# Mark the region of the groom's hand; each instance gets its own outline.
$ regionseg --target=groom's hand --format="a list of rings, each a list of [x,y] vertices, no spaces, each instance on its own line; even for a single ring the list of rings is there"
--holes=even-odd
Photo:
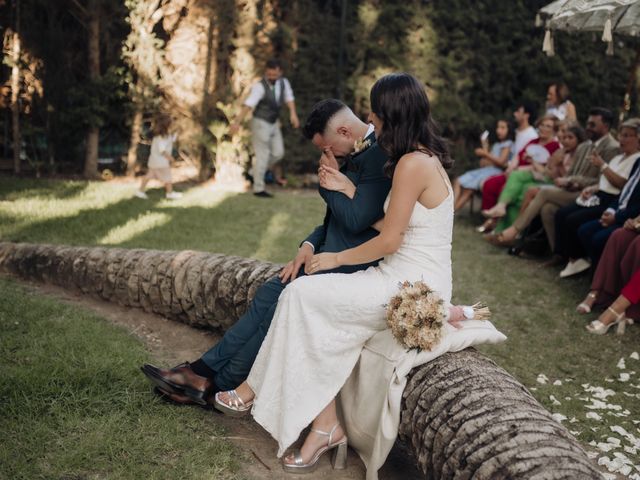
[[[314,252],[311,246],[307,243],[303,243],[299,249],[295,259],[287,263],[279,275],[282,283],[286,283],[295,279],[298,275],[298,273],[302,265],[307,265],[313,256]]]

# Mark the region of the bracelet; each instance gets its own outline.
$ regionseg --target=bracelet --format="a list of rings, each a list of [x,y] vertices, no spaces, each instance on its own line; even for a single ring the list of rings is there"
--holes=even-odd
[[[609,164],[605,163],[600,167],[600,172],[602,173],[609,168]]]

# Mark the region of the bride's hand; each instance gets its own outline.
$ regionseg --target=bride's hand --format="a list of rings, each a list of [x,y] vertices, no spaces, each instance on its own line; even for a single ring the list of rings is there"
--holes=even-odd
[[[331,270],[340,266],[337,259],[338,255],[337,253],[332,253],[326,252],[324,253],[320,253],[313,256],[310,262],[305,265],[305,273],[309,274],[313,274],[322,271]]]
[[[449,312],[448,323],[452,325],[454,328],[458,329],[462,328],[462,323],[465,319],[463,308],[460,306],[451,305],[449,308]]]
[[[356,189],[355,185],[350,181],[348,177],[335,168],[325,165],[321,165],[319,169],[319,180],[322,187],[328,190],[341,192],[351,199],[354,197]]]

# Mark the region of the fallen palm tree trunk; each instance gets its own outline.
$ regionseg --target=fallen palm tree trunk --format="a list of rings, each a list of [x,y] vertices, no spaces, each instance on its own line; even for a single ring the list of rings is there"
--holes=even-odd
[[[412,370],[405,390],[399,431],[401,439],[406,441],[426,479],[602,479],[579,444],[529,393],[519,382],[494,363],[473,349],[460,352],[446,355]],[[243,312],[258,287],[280,269],[278,265],[238,257],[189,251],[165,251],[0,243],[0,270],[25,278],[55,284],[127,306],[138,307],[191,325],[226,330]]]

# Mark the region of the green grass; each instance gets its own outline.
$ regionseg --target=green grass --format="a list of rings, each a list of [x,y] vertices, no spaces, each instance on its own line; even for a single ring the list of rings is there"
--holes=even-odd
[[[136,368],[149,358],[142,344],[120,329],[84,310],[32,294],[10,281],[0,279],[0,329],[2,333],[0,344],[0,428],[3,433],[0,443],[0,478],[13,480],[47,478],[65,479],[114,478],[139,479],[184,478],[231,479],[237,470],[234,447],[219,438],[223,433],[209,413],[195,409],[178,409],[150,396],[148,383]]]
[[[278,195],[273,199],[259,199],[252,195],[215,191],[208,187],[189,188],[182,199],[171,201],[165,200],[161,189],[154,189],[149,192],[149,201],[133,197],[136,185],[120,183],[92,183],[73,181],[34,181],[0,177],[0,239],[15,241],[68,244],[73,245],[110,245],[130,248],[137,247],[164,249],[191,249],[251,257],[279,262],[287,261],[299,243],[301,232],[306,232],[322,221],[324,210],[321,200],[312,192],[292,193],[288,195]]]
[[[546,408],[569,418],[563,422],[586,446],[591,442],[605,442],[608,437],[620,438],[622,445],[617,451],[625,453],[635,464],[640,464],[639,454],[622,450],[630,441],[610,429],[619,425],[638,438],[640,433],[634,421],[640,420],[640,361],[629,358],[632,353],[640,350],[640,328],[634,326],[622,337],[610,334],[603,337],[588,334],[583,327],[597,315],[580,316],[573,309],[587,292],[589,284],[586,277],[560,280],[556,270],[542,268],[538,262],[510,257],[505,252],[485,243],[473,230],[476,221],[464,215],[456,219],[454,238],[454,300],[460,304],[483,300],[494,310],[494,322],[509,338],[507,342],[494,346],[485,346],[480,349],[525,384]],[[279,262],[289,261],[301,239],[322,219],[324,207],[315,193],[280,193],[272,200],[257,199],[247,194],[220,193],[205,187],[195,187],[186,191],[183,199],[172,202],[163,200],[160,190],[152,191],[148,202],[132,198],[133,184],[37,181],[0,178],[0,240],[173,249],[192,249],[254,257]],[[614,391],[605,401],[616,409],[596,409],[602,420],[587,418],[587,407],[595,393],[584,390],[586,384]],[[110,366],[103,365],[101,371],[110,371],[122,362],[121,382],[129,385],[141,376],[125,370],[141,362],[112,353]],[[47,459],[65,466],[74,460],[72,454],[58,451]],[[107,396],[100,405],[123,401],[120,386],[116,395]],[[96,436],[101,427],[84,422],[85,435]],[[142,437],[150,432],[141,427],[134,443],[145,443]],[[68,389],[72,396],[82,396],[81,384]],[[35,430],[47,424],[43,419],[31,421]],[[630,381],[618,381],[621,372],[630,373]],[[550,379],[543,385],[536,381],[541,373]],[[44,309],[41,316],[53,322],[53,316]],[[616,367],[621,358],[625,359],[626,369]],[[15,371],[23,371],[27,366],[14,364]],[[157,405],[147,411],[152,420]],[[52,348],[64,352],[56,343],[52,341]],[[173,415],[168,408],[162,417]],[[140,391],[146,391],[146,385],[140,385]],[[562,385],[552,385],[558,379]]]

